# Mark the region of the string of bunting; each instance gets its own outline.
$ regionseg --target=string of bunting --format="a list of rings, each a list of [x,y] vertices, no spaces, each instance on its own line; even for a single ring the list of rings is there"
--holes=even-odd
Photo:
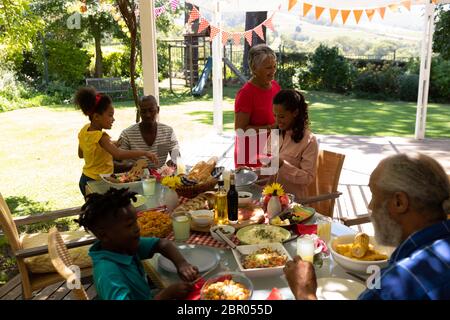
[[[202,16],[195,6],[190,13],[189,18],[187,23],[190,24],[198,20],[199,20],[199,27],[197,32],[199,33],[203,32],[206,28],[210,27],[210,38],[211,42],[220,32],[222,36],[222,44],[225,46],[229,39],[233,41],[234,45],[239,46],[243,36],[250,46],[252,46],[253,31],[261,40],[265,41],[264,37],[263,26],[270,29],[274,32],[273,17],[277,11],[273,12],[270,17],[257,26],[250,30],[243,32],[228,32],[221,29],[216,26],[212,25],[207,19]],[[277,9],[280,10],[281,6]]]
[[[170,0],[170,1],[159,7],[154,8],[154,11],[155,17],[159,17],[161,15],[166,12],[168,6],[170,6],[171,10],[174,11],[178,8],[179,4],[179,0]]]
[[[399,7],[403,6],[410,11],[411,10],[412,0],[408,0],[406,1],[401,1],[381,7],[370,8],[366,9],[349,9],[327,8],[315,5],[303,1],[303,17],[305,17],[311,10],[314,6],[314,13],[317,21],[326,9],[330,10],[329,11],[332,24],[340,11],[343,24],[345,24],[347,20],[352,12],[356,22],[358,24],[364,12],[370,22],[377,11],[380,16],[383,20],[387,8],[393,11],[397,11]],[[289,0],[288,7],[288,11],[291,11],[295,7],[299,0]],[[436,0],[432,0],[434,4]]]

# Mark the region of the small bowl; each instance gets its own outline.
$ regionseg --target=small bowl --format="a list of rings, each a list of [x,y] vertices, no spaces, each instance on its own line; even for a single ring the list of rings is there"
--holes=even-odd
[[[235,228],[229,225],[215,225],[217,226],[212,226],[210,229],[210,233],[213,238],[217,241],[223,243],[225,243],[225,241],[223,240],[214,232],[215,230],[220,228],[226,237],[231,239],[231,238],[235,231]]]
[[[203,227],[208,226],[212,224],[214,220],[214,215],[213,211],[209,210],[195,210],[189,212],[191,218],[195,224],[201,227]]]
[[[253,194],[249,192],[243,191],[239,191],[238,194],[238,204],[241,205],[246,205],[251,203],[252,201]]]
[[[253,292],[253,285],[251,281],[248,277],[241,273],[237,272],[221,272],[209,278],[204,284],[200,292],[201,296],[201,300],[250,300],[252,296]],[[215,299],[207,295],[208,287],[212,284],[222,282],[225,280],[233,280],[234,282],[242,284],[248,292],[244,295],[229,297],[231,296],[225,297],[217,297]],[[225,292],[229,292],[228,290],[224,290]]]

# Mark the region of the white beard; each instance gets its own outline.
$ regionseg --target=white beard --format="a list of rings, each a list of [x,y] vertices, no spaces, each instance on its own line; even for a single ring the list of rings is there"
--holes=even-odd
[[[381,245],[397,247],[401,243],[402,231],[401,225],[399,224],[390,217],[387,208],[387,199],[380,208],[374,209],[370,217],[374,227],[376,241]]]

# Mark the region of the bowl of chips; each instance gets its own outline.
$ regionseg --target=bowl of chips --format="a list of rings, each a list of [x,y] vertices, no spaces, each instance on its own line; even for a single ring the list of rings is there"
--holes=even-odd
[[[140,235],[143,237],[152,237],[163,238],[168,236],[172,230],[172,221],[168,213],[154,210],[149,210],[138,213],[137,221],[140,228]]]

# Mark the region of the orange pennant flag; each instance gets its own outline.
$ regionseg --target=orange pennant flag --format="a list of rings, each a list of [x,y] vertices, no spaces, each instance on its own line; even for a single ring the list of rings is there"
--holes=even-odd
[[[371,21],[375,13],[375,10],[373,9],[366,9],[365,11],[369,21]]]
[[[265,26],[270,29],[274,32],[275,31],[275,27],[274,29],[272,18],[273,20],[273,16],[271,16],[271,17],[262,23]]]
[[[318,20],[323,12],[325,8],[321,7],[317,7],[316,5],[315,10],[315,16],[316,20]]]
[[[227,44],[229,37],[230,39],[231,34],[227,32],[223,31],[222,32],[222,42],[224,46]]]
[[[351,11],[352,10],[341,10],[341,14],[343,23],[344,25],[346,21],[347,20],[349,15]]]
[[[386,8],[384,7],[380,7],[382,8],[378,8],[378,12],[379,12],[381,18],[384,19],[385,12]]]
[[[232,37],[233,37],[234,45],[240,45],[240,41],[242,36],[242,33],[234,33]]]
[[[305,17],[309,11],[312,7],[312,5],[311,4],[303,3],[303,16]]]
[[[289,0],[288,11],[289,11],[297,4],[298,0]]]
[[[220,30],[220,29],[214,26],[209,26],[211,27],[210,34],[210,39],[211,41],[219,34]]]
[[[200,14],[196,7],[194,7],[190,14],[189,18],[187,23],[189,24],[190,23],[197,20],[198,18],[199,20]]]
[[[258,26],[253,29],[255,32],[263,42],[265,40],[264,37],[262,26],[262,24]]]
[[[251,30],[247,31],[244,34],[245,38],[247,41],[250,47],[252,46],[252,35],[253,31]]]
[[[353,13],[357,24],[358,24],[360,19],[363,12],[363,10],[353,10]]]
[[[332,24],[333,22],[339,11],[340,10],[334,9],[330,9],[330,16]]]
[[[403,1],[401,4],[407,9],[410,11],[411,11],[411,1]]]
[[[201,17],[199,27],[197,33],[201,33],[203,31],[209,26],[209,22],[206,19],[202,18]]]

